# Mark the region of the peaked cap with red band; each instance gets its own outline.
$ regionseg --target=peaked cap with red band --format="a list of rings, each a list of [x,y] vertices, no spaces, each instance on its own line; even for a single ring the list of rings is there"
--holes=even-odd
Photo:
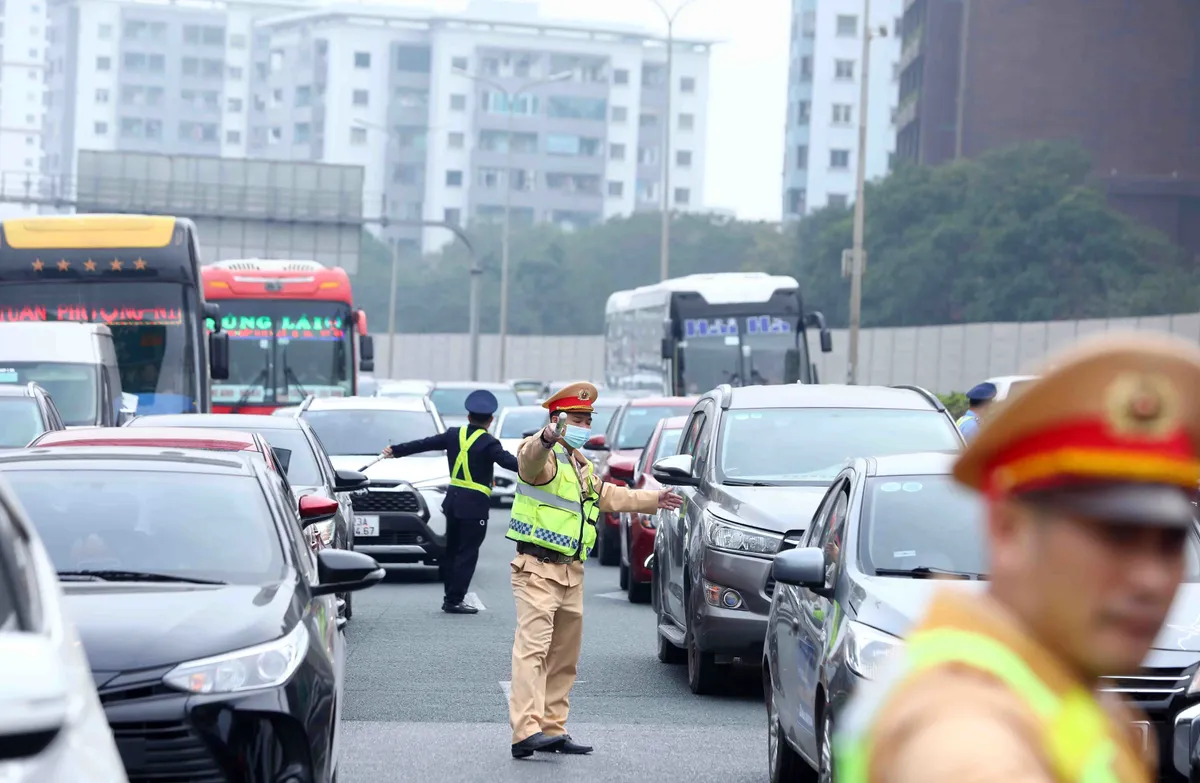
[[[1144,333],[1108,333],[1081,343],[1057,358],[1050,370],[1011,397],[997,404],[953,468],[957,481],[993,497],[1011,494],[1067,494],[1095,501],[1098,491],[1122,487],[1126,497],[1147,497],[1146,491],[1155,487],[1195,493],[1200,483],[1200,346],[1169,335]],[[1117,503],[1125,513],[1141,514],[1138,503]]]
[[[547,398],[541,405],[551,412],[593,412],[594,403],[598,395],[597,387],[587,382],[576,382],[569,385]]]

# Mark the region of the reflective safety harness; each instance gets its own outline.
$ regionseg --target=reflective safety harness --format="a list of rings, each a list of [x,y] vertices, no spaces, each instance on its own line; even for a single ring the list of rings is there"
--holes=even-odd
[[[970,420],[977,420],[978,418],[974,412],[968,411],[956,421],[956,426],[961,430],[964,424]]]
[[[464,426],[459,428],[459,443],[460,449],[454,464],[451,476],[451,485],[480,492],[489,497],[492,491],[489,486],[482,484],[473,481],[467,458],[469,448],[485,434],[485,430],[479,429],[468,438],[467,433],[468,427]]]
[[[545,485],[533,486],[518,476],[509,526],[506,537],[515,541],[532,543],[558,553],[586,560],[590,549],[594,546],[597,535],[595,525],[599,516],[598,499],[590,464],[585,473],[587,492],[583,491],[570,455],[557,443],[552,451],[559,464],[553,479]]]
[[[1056,779],[1065,783],[1118,783],[1121,779],[1114,768],[1118,748],[1110,728],[1109,718],[1091,693],[1078,685],[1061,694],[1050,687],[1019,654],[994,637],[978,632],[936,627],[916,632],[907,642],[901,658],[902,667],[885,680],[869,683],[847,709],[845,720],[839,722],[834,743],[835,779],[840,783],[868,783],[871,779],[872,744],[870,733],[880,710],[916,675],[947,664],[967,666],[995,677],[1023,700],[1040,719],[1045,753],[1053,766]]]

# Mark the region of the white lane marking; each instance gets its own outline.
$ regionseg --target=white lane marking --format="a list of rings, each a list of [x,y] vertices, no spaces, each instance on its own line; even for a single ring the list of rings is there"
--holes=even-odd
[[[627,592],[619,590],[618,591],[600,594],[596,594],[595,597],[613,600],[628,601]]]
[[[471,606],[481,611],[486,611],[486,607],[475,592],[468,592],[465,596],[463,602],[466,605]]]

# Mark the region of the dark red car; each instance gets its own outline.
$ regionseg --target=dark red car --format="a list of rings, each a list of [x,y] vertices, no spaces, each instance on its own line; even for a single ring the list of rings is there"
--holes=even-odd
[[[690,412],[698,397],[648,397],[629,400],[613,416],[604,434],[595,434],[585,445],[585,450],[598,454],[596,469],[599,479],[626,486],[633,481],[637,462],[659,421],[665,418],[681,416]],[[602,513],[598,525],[597,549],[599,562],[604,565],[619,565],[621,548],[619,515],[615,513]]]
[[[627,591],[629,601],[635,603],[647,603],[650,599],[651,570],[644,566],[646,560],[653,551],[659,517],[663,514],[678,514],[678,511],[660,511],[650,515],[626,512],[620,514],[621,555],[620,564],[620,587]],[[661,490],[662,486],[651,474],[653,465],[656,460],[676,454],[688,416],[680,416],[660,420],[647,446],[643,451],[635,469],[634,489]]]

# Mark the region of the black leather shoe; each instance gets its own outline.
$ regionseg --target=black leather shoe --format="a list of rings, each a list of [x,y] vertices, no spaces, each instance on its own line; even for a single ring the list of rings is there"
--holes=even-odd
[[[443,603],[442,610],[447,613],[471,615],[477,614],[479,610],[475,607],[474,607],[461,602],[454,604]]]
[[[567,734],[552,738],[558,741],[536,750],[544,752],[552,752],[573,755],[584,755],[589,754],[593,751],[593,747],[577,743]]]
[[[513,758],[527,758],[533,755],[534,751],[545,751],[548,747],[557,745],[562,741],[561,737],[547,735],[541,732],[539,732],[517,743],[512,744],[511,748]]]

